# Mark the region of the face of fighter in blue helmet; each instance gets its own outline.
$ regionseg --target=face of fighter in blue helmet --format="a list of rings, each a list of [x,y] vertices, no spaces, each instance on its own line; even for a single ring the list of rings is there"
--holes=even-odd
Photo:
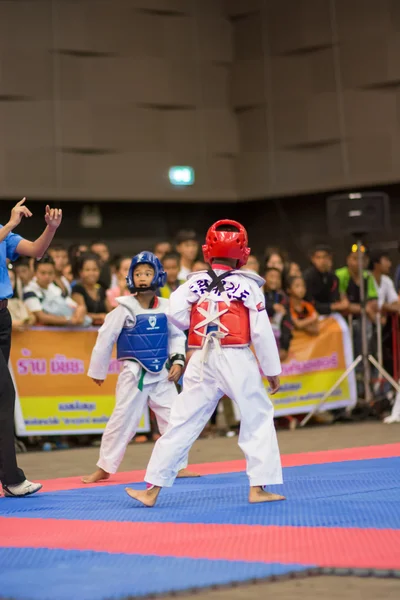
[[[149,264],[145,263],[141,263],[136,266],[133,273],[133,281],[135,287],[139,292],[141,288],[143,289],[149,289],[151,286],[154,278],[155,272],[154,268]]]
[[[144,251],[132,258],[131,264],[127,278],[127,285],[131,293],[137,293],[141,291],[155,291],[159,288],[165,285],[166,279],[166,274],[158,258],[153,253],[146,251]],[[141,265],[141,269],[137,268]]]

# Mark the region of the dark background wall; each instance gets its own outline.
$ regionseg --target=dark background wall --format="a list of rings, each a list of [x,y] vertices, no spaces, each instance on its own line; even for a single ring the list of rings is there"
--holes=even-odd
[[[196,204],[192,203],[140,202],[104,202],[98,205],[103,221],[101,229],[87,229],[80,226],[81,202],[67,202],[55,203],[63,208],[64,222],[57,236],[58,241],[68,244],[78,241],[90,241],[97,238],[103,238],[108,241],[113,252],[132,254],[145,248],[151,248],[156,241],[173,240],[178,230],[182,228],[191,228],[197,231],[201,240],[211,223],[218,218],[231,218],[241,220],[248,229],[251,247],[262,258],[266,246],[277,246],[288,251],[292,259],[306,266],[309,248],[316,243],[330,243],[335,251],[337,265],[342,263],[352,242],[352,238],[329,238],[326,214],[326,194],[311,195],[252,201],[245,203],[210,203]],[[372,233],[366,237],[367,244],[385,247],[391,251],[393,260],[398,261],[397,245],[400,239],[400,186],[380,186],[379,189],[387,192],[391,199],[391,230]],[[22,223],[18,230],[21,234],[31,238],[39,234],[42,224],[45,202],[27,203],[34,212],[34,217]],[[6,222],[13,205],[12,201],[0,201],[0,223]]]

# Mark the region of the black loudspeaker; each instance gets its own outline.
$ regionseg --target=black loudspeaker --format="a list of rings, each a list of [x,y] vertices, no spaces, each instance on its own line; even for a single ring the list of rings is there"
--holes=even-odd
[[[389,198],[387,194],[380,192],[367,192],[365,193],[354,193],[335,195],[327,198],[327,214],[329,234],[333,237],[342,237],[345,235],[352,235],[361,236],[369,232],[390,230],[390,211]]]

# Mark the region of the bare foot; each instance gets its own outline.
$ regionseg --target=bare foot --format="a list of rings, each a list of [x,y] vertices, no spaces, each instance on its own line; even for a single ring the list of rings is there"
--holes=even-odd
[[[200,477],[201,475],[195,472],[193,472],[186,468],[184,468],[179,471],[177,475],[177,478],[191,478]]]
[[[259,503],[266,502],[281,501],[286,499],[284,496],[266,491],[260,486],[250,487],[249,498],[249,503]]]
[[[111,475],[99,467],[95,472],[88,476],[82,477],[81,480],[83,483],[88,484],[95,483],[102,480],[107,480],[110,476]]]
[[[157,498],[161,488],[156,486],[150,488],[145,490],[138,490],[126,487],[125,490],[130,497],[136,500],[144,505],[148,507],[152,507],[156,504]]]

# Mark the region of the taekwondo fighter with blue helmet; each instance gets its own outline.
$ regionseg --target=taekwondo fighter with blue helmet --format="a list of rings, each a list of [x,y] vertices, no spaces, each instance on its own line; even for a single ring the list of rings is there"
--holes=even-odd
[[[117,298],[118,306],[108,315],[98,333],[98,337],[92,355],[88,373],[97,385],[102,385],[107,375],[114,344],[117,348],[117,359],[124,364],[117,383],[115,408],[107,424],[102,439],[97,471],[81,480],[85,483],[92,483],[109,478],[110,474],[116,473],[124,456],[127,446],[135,434],[147,404],[155,413],[160,433],[163,434],[168,424],[171,407],[178,394],[175,383],[180,379],[185,361],[186,336],[177,328],[168,322],[166,314],[169,302],[165,299],[157,297],[156,290],[165,285],[166,275],[158,258],[150,252],[142,252],[132,259],[127,279],[127,285],[131,295]],[[180,465],[179,476],[184,477],[198,476],[187,470],[187,455]],[[170,369],[166,369],[169,361]]]

